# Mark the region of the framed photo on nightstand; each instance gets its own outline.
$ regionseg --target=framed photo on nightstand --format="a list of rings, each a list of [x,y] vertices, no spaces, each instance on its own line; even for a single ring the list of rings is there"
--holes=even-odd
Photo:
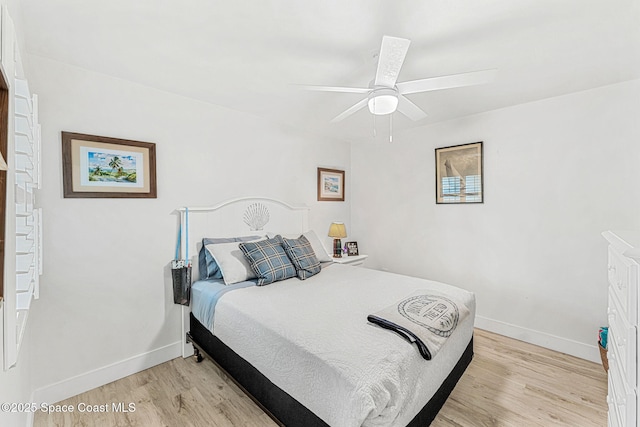
[[[353,241],[355,242],[347,242],[345,246],[346,246],[347,250],[347,255],[350,256],[355,256],[359,255],[357,242]]]

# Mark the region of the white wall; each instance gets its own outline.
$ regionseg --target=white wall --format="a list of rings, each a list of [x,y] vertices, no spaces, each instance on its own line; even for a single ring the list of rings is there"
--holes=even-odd
[[[599,360],[596,344],[598,327],[606,324],[607,279],[606,274],[606,243],[599,233],[608,229],[638,229],[640,225],[640,202],[637,171],[640,166],[640,81],[633,81],[432,125],[397,134],[393,143],[354,144],[352,150],[352,222],[364,251],[370,254],[370,266],[446,282],[474,291],[477,296],[478,326],[593,360]],[[434,148],[469,143],[484,140],[485,203],[476,205],[435,205]]]
[[[60,399],[103,381],[115,372],[137,367],[148,359],[165,358],[174,353],[176,343],[181,340],[179,307],[173,304],[167,266],[174,254],[178,218],[172,212],[179,206],[208,205],[239,196],[263,195],[311,207],[310,225],[321,233],[327,230],[330,222],[338,219],[349,220],[349,203],[316,203],[316,166],[346,169],[349,176],[350,150],[348,144],[298,133],[255,117],[91,72],[39,57],[30,56],[30,86],[39,95],[42,130],[43,188],[38,197],[44,212],[44,275],[41,281],[40,300],[34,303],[32,319],[33,379],[36,397],[49,400]],[[62,197],[61,130],[157,143],[158,199],[66,199]]]

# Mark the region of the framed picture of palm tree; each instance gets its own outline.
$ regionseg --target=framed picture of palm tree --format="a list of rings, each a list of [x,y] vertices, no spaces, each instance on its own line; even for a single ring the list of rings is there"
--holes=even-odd
[[[156,177],[156,156],[154,143],[143,142],[75,133],[67,132],[62,132],[63,192],[65,198],[157,198]]]

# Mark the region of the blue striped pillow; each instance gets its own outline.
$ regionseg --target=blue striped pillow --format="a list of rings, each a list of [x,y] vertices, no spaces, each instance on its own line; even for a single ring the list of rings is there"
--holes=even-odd
[[[251,267],[258,277],[257,286],[267,285],[276,281],[283,280],[296,276],[296,270],[285,252],[283,245],[282,237],[278,235],[273,238],[255,242],[240,243],[239,247],[248,260]]]
[[[297,275],[302,281],[320,272],[321,270],[320,262],[316,256],[310,243],[304,235],[302,235],[296,239],[283,238],[283,245],[286,253],[292,262],[296,269]]]

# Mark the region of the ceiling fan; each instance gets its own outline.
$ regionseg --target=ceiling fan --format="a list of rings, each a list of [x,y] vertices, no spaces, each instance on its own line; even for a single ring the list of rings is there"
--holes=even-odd
[[[414,121],[423,119],[428,116],[423,110],[405,96],[409,94],[482,84],[491,81],[495,73],[495,69],[470,72],[422,79],[397,83],[398,76],[410,44],[410,40],[396,37],[384,36],[381,45],[375,78],[366,88],[305,85],[304,89],[316,91],[354,93],[366,94],[366,97],[332,119],[331,122],[338,122],[344,119],[367,106],[373,115],[385,115],[398,111]]]

